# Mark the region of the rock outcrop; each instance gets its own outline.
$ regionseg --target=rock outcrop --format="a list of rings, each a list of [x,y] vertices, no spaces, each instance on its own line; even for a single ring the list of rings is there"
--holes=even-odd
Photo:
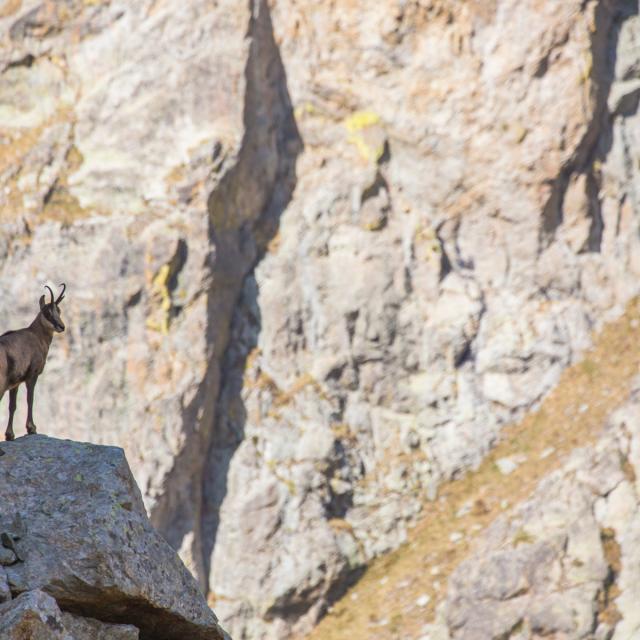
[[[138,640],[139,635],[138,629],[131,625],[110,624],[61,612],[54,598],[39,590],[33,590],[21,594],[14,599],[0,606],[0,639],[5,640]]]
[[[125,447],[154,524],[180,554],[237,638],[283,637],[308,628],[370,558],[401,543],[408,523],[441,482],[479,463],[506,423],[534,406],[589,343],[590,332],[640,289],[638,174],[640,31],[637,3],[629,0],[485,1],[422,0],[334,3],[318,11],[315,3],[289,0],[96,2],[23,0],[0,9],[0,296],[0,326],[10,328],[30,319],[45,279],[69,284],[64,313],[68,331],[54,344],[37,394],[36,417],[52,434]]]
[[[223,640],[227,638],[191,576],[174,551],[153,529],[148,520],[141,497],[121,449],[61,440],[35,435],[2,444],[0,460],[0,492],[5,498],[0,515],[0,540],[4,549],[2,574],[10,592],[3,597],[9,600],[0,606],[0,626],[6,638],[33,637],[11,635],[12,630],[30,627],[34,637],[85,640],[104,637],[111,640],[139,638],[152,640]]]
[[[13,600],[0,605],[0,637],[4,640],[23,640],[27,637],[31,640],[73,640],[73,636],[69,634],[62,623],[62,614],[54,599],[37,589],[20,595]]]
[[[543,480],[531,498],[494,523],[486,532],[469,558],[457,568],[449,582],[447,599],[440,607],[440,621],[424,632],[432,640],[485,640],[489,638],[507,638],[511,640],[529,640],[545,637],[562,637],[568,640],[627,640],[640,636],[638,570],[638,549],[640,530],[640,393],[637,389],[632,399],[612,416],[603,435],[594,447],[577,449],[564,466]]]

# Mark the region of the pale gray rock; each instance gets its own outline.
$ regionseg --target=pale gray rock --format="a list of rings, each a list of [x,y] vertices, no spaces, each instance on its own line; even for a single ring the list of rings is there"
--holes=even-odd
[[[494,523],[482,537],[471,554],[454,572],[449,581],[446,600],[438,606],[438,618],[429,633],[455,640],[472,640],[491,637],[509,637],[516,630],[526,639],[558,635],[569,640],[600,638],[634,638],[640,630],[640,619],[632,602],[637,602],[638,540],[637,536],[640,508],[636,477],[629,467],[637,465],[632,453],[640,444],[640,398],[636,389],[631,400],[615,412],[595,446],[576,450],[562,468],[548,476],[541,482],[531,498]]]
[[[0,493],[11,496],[10,509],[12,517],[19,513],[23,528],[19,549],[23,560],[5,568],[12,594],[41,590],[53,597],[61,608],[87,616],[113,622],[134,623],[141,631],[141,638],[175,639],[184,637],[221,640],[227,637],[217,623],[215,616],[206,604],[195,582],[169,545],[153,530],[147,518],[139,491],[131,474],[122,450],[35,435],[4,444],[0,465]]]
[[[0,639],[5,640],[85,640],[85,638],[77,638],[69,633],[62,622],[62,614],[54,598],[39,590],[33,590],[22,594],[13,600],[0,605]]]
[[[316,497],[323,496],[325,517],[345,519],[366,559],[402,542],[405,518],[413,518],[412,495],[434,495],[438,482],[479,463],[503,425],[535,406],[589,343],[591,331],[638,291],[636,168],[624,175],[624,157],[632,157],[638,113],[603,120],[611,82],[618,72],[608,66],[634,18],[632,4],[564,3],[553,11],[505,1],[463,16],[452,4],[441,10],[452,20],[448,26],[411,3],[403,3],[391,28],[380,19],[384,10],[360,2],[318,14],[304,4],[273,2],[273,20],[305,149],[297,163],[297,188],[280,221],[278,240],[254,270],[258,293],[250,305],[243,294],[234,319],[233,356],[223,366],[226,378],[217,410],[245,439],[237,448],[225,446],[222,433],[211,465],[225,466],[224,476],[210,474],[210,492],[220,503],[208,585],[221,594],[233,634],[250,637],[308,629],[316,614],[310,597],[306,611],[294,590],[276,620],[262,623],[263,597],[278,586],[267,568],[282,543],[267,546],[261,554],[261,592],[247,596],[246,584],[256,558],[238,564],[233,581],[227,581],[228,548],[240,549],[243,534],[237,524],[248,478],[260,478],[265,464],[284,484],[278,510],[283,522],[309,522],[315,529]],[[315,471],[297,491],[307,495],[305,516],[286,516],[299,502],[287,489],[292,469],[308,464],[279,443],[285,434],[299,433],[313,410],[318,431],[332,427],[337,447],[324,478]],[[285,534],[294,555],[306,554],[305,531]],[[515,624],[525,600],[504,604]],[[592,99],[587,107],[572,87],[590,87]],[[327,544],[328,575],[340,575]],[[395,455],[416,457],[404,467]],[[380,138],[388,143],[378,156]],[[589,60],[587,67],[568,61]],[[554,96],[553,106],[541,96]]]
[[[526,460],[526,456],[510,456],[512,457],[507,457],[496,460],[496,465],[501,474],[505,475],[509,475],[518,468],[519,465]]]
[[[5,566],[9,565],[14,564],[17,560],[16,556],[13,550],[0,546],[0,566],[4,565]]]

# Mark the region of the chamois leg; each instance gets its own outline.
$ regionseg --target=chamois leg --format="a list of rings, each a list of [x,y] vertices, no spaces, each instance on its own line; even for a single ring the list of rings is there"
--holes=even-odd
[[[17,404],[17,398],[18,388],[17,386],[10,390],[9,403],[9,418],[7,428],[5,434],[6,441],[12,440],[15,438],[13,428],[13,419]]]
[[[37,380],[37,376],[32,378],[31,378],[26,381],[27,390],[28,412],[26,427],[28,434],[35,434],[37,430],[36,431],[36,426],[33,420],[33,409],[34,391]]]

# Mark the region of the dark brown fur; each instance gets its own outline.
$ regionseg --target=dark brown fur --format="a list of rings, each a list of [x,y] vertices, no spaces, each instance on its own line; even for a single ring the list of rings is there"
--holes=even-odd
[[[26,425],[28,434],[36,433],[36,426],[33,421],[33,406],[34,390],[38,377],[43,371],[54,332],[62,332],[65,328],[60,316],[59,304],[64,296],[64,290],[55,302],[51,293],[51,302],[45,303],[44,295],[40,299],[40,311],[29,327],[14,331],[10,331],[0,336],[0,400],[8,389],[10,393],[9,420],[5,435],[7,440],[14,440],[13,418],[17,403],[18,386],[24,382],[27,388],[28,414]]]

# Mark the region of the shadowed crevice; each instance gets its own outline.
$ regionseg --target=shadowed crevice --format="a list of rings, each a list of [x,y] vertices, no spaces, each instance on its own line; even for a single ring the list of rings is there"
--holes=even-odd
[[[208,200],[211,284],[208,293],[208,324],[206,330],[209,358],[207,371],[195,397],[184,409],[185,443],[164,483],[164,493],[153,509],[152,521],[175,549],[188,547],[201,588],[207,592],[210,559],[216,538],[219,507],[226,493],[226,478],[231,458],[243,437],[243,420],[231,428],[217,413],[216,408],[221,389],[227,382],[230,356],[237,351],[232,328],[239,298],[247,289],[244,285],[263,255],[267,245],[278,229],[280,215],[290,200],[296,183],[295,166],[302,144],[295,122],[284,69],[274,37],[267,1],[259,0],[250,4],[251,14],[248,32],[249,50],[245,73],[244,136],[234,163],[224,173]],[[256,336],[260,323],[257,318]]]
[[[591,220],[588,240],[584,250],[596,252],[600,250],[603,227],[599,198],[600,176],[594,165],[607,157],[612,145],[613,114],[608,109],[608,99],[614,79],[617,44],[622,24],[627,18],[638,14],[637,2],[626,0],[615,3],[601,0],[595,10],[594,19],[595,27],[590,35],[591,41],[590,55],[591,65],[589,76],[591,80],[593,95],[584,98],[593,102],[593,114],[585,133],[572,156],[561,169],[558,176],[551,182],[551,193],[543,209],[542,215],[543,221],[540,234],[540,251],[544,250],[554,240],[556,231],[564,222],[564,202],[566,193],[573,175],[583,173],[586,177],[586,196],[588,203],[588,214]]]
[[[213,428],[203,480],[204,485],[202,515],[204,572],[208,577],[219,524],[219,511],[227,491],[227,477],[232,458],[243,439],[246,416],[240,396],[242,389],[242,378],[247,357],[256,345],[261,328],[261,318],[257,300],[258,289],[253,273],[264,255],[268,244],[278,231],[280,217],[290,201],[296,184],[296,160],[303,147],[295,121],[284,68],[274,37],[267,1],[260,0],[255,3],[250,26],[251,42],[246,74],[247,90],[244,119],[246,132],[238,162],[222,180],[209,202],[212,244],[216,247],[217,273],[221,276],[219,285],[214,281],[212,301],[224,300],[231,322],[222,327],[216,327],[216,314],[213,308],[210,314],[215,335],[214,343],[225,347],[214,359],[219,363],[220,373],[216,390],[217,406],[212,417]],[[221,410],[225,405],[238,409],[228,416]]]

